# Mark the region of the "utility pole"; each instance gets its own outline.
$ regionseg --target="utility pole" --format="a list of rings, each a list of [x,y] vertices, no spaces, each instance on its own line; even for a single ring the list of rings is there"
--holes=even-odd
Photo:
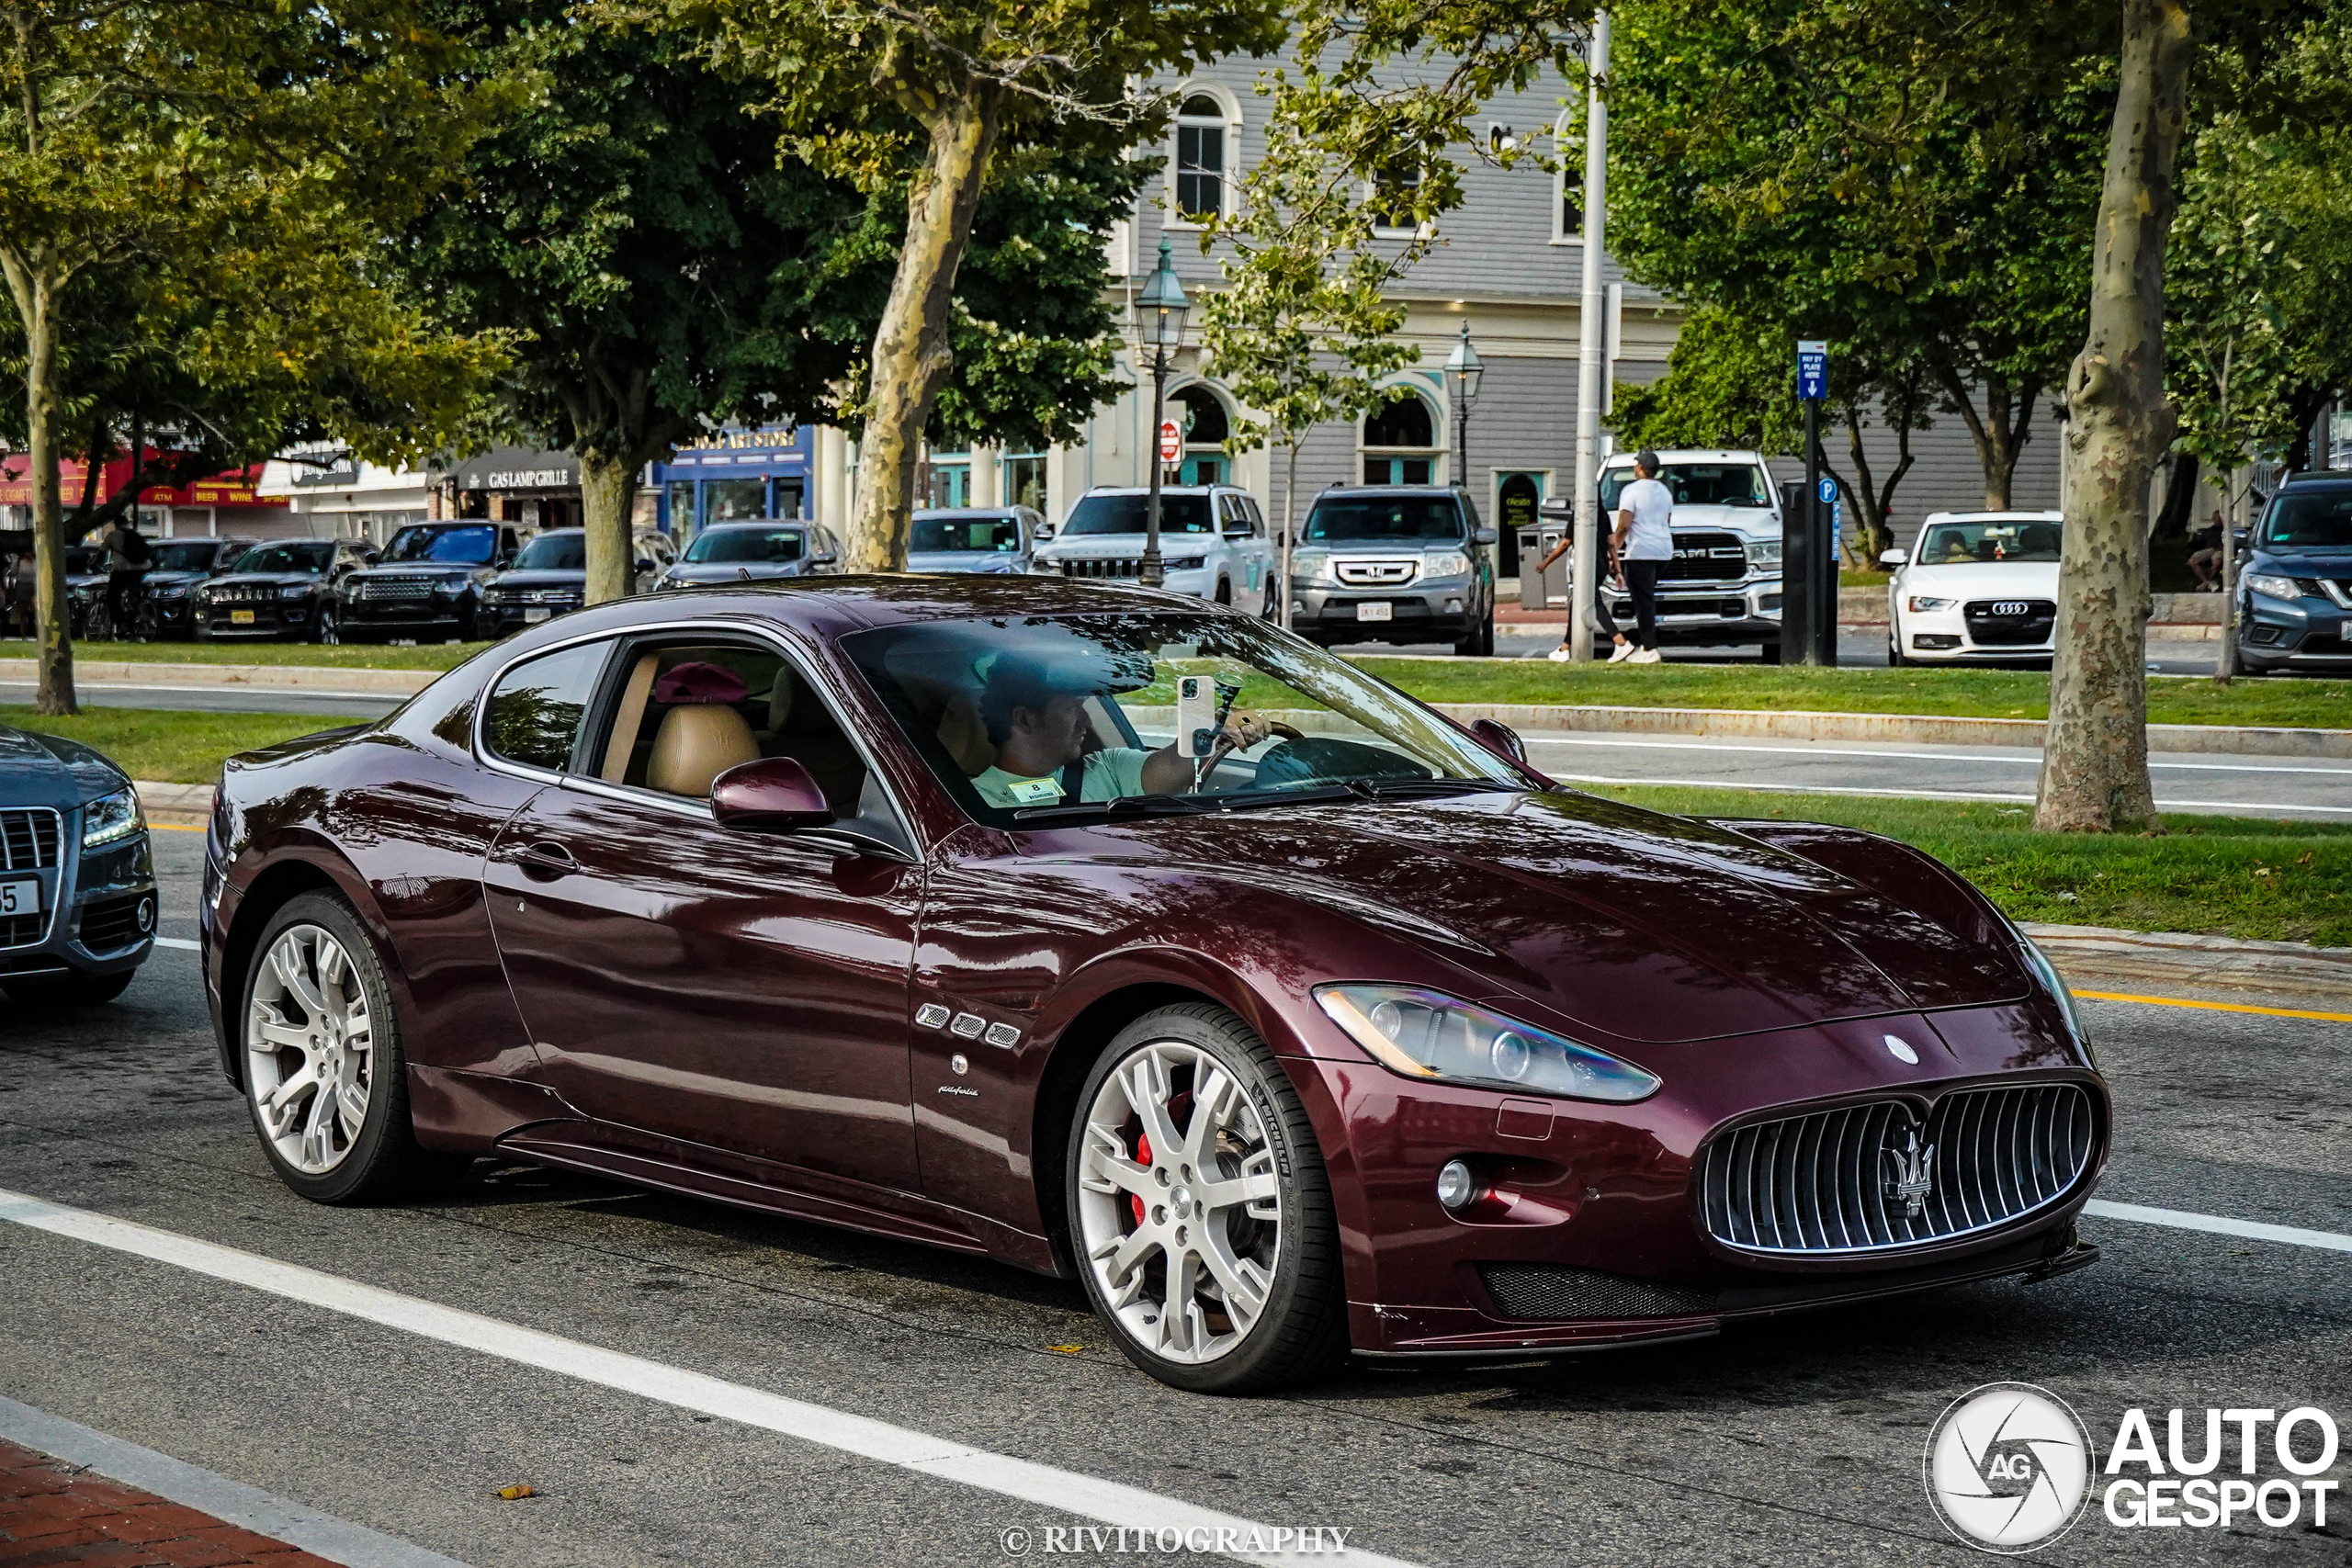
[[[1595,13],[1588,57],[1588,114],[1582,209],[1583,228],[1578,392],[1576,409],[1576,479],[1571,588],[1570,656],[1573,661],[1589,661],[1592,654],[1599,569],[1600,524],[1597,495],[1600,428],[1606,389],[1606,292],[1601,276],[1606,222],[1606,160],[1607,110],[1600,87],[1608,68],[1610,25],[1606,10]]]

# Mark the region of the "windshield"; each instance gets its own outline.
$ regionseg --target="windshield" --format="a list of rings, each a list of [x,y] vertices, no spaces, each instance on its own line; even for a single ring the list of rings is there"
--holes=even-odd
[[[2263,525],[2260,543],[2270,547],[2330,549],[2352,548],[2352,488],[2330,488],[2282,492],[2274,501]]]
[[[1923,530],[1916,563],[1928,566],[2003,562],[2056,562],[2060,561],[2064,525],[2054,521],[1996,520],[1977,522],[1939,524]]]
[[[193,572],[209,570],[220,547],[216,541],[209,539],[156,543],[153,546],[150,570],[160,572]]]
[[[1459,506],[1450,496],[1331,498],[1317,501],[1303,527],[1305,540],[1326,543],[1369,541],[1417,543],[1460,543],[1465,536]]]
[[[759,562],[788,562],[799,560],[806,552],[806,533],[793,528],[729,527],[708,529],[695,537],[682,558],[689,563]]]
[[[405,527],[394,535],[379,558],[384,564],[408,564],[428,562],[479,565],[490,563],[496,550],[497,529],[492,525],[435,528]]]
[[[1429,712],[1340,660],[1248,620],[1182,614],[931,622],[876,629],[843,638],[843,646],[943,784],[977,820],[1005,827],[1150,812],[1351,800],[1383,794],[1530,787],[1508,764]]]
[[[278,544],[257,547],[246,552],[235,564],[233,570],[242,573],[322,574],[327,570],[335,547],[331,541]]]
[[[1770,507],[1773,491],[1769,474],[1751,464],[1721,462],[1686,463],[1668,462],[1658,478],[1668,487],[1675,505],[1713,505],[1750,508]],[[1622,491],[1636,478],[1634,469],[1629,465],[1604,469],[1600,483],[1600,502],[1603,511],[1615,510]]]
[[[541,535],[532,540],[516,557],[514,565],[515,570],[584,570],[584,534],[557,531]]]
[[[913,519],[910,552],[1017,552],[1021,547],[1021,529],[1016,518],[1009,514],[976,516],[919,514]]]
[[[1147,494],[1089,494],[1077,502],[1061,531],[1065,536],[1085,535],[1143,535],[1147,530]],[[1208,496],[1201,494],[1162,494],[1160,525],[1163,533],[1209,533],[1214,531]]]

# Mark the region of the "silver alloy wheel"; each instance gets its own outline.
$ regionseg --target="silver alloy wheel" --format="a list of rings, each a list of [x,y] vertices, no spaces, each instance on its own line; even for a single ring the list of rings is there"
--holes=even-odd
[[[1184,1041],[1162,1040],[1136,1045],[1104,1078],[1086,1116],[1078,1180],[1080,1245],[1108,1309],[1136,1342],[1168,1360],[1190,1364],[1214,1361],[1238,1348],[1261,1318],[1274,1285],[1281,1242],[1280,1185],[1263,1124],[1250,1095],[1216,1056]]]
[[[301,923],[281,931],[255,975],[245,1026],[248,1091],[266,1134],[281,1159],[297,1170],[314,1177],[334,1169],[348,1156],[365,1122],[374,1085],[372,1022],[366,989],[349,954],[334,935],[316,924]]]

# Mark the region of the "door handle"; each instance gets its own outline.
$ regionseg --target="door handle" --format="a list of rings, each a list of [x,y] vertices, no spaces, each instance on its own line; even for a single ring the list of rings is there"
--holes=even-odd
[[[577,872],[580,866],[572,855],[561,843],[549,840],[540,840],[529,844],[520,852],[518,863],[525,875],[536,881],[552,882]]]

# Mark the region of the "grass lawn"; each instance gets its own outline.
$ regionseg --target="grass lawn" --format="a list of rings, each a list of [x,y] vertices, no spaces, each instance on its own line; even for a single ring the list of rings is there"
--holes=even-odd
[[[2050,677],[2044,672],[1971,669],[1821,669],[1792,666],[1665,664],[1645,666],[1562,665],[1542,660],[1461,661],[1367,657],[1355,660],[1365,671],[1425,701],[1448,703],[1557,704],[1903,714],[1987,717],[2047,717]],[[2204,677],[2152,677],[2149,682],[2149,721],[2156,723],[2334,728],[2352,727],[2352,680],[2242,679],[2223,687]]]
[[[66,737],[96,748],[135,779],[180,784],[214,784],[226,757],[288,739],[364,720],[312,715],[228,714],[103,707],[63,717],[37,715],[29,706],[0,705],[0,725]]]
[[[328,647],[304,643],[256,642],[210,642],[98,643],[76,641],[72,649],[77,662],[116,660],[148,662],[431,670],[449,670],[490,645],[484,642],[401,647],[373,645]],[[38,645],[28,639],[0,639],[0,659],[37,659]]]
[[[2335,824],[2182,815],[2166,816],[2167,835],[2144,838],[2035,834],[2026,807],[1716,789],[1652,786],[1579,786],[1632,804],[1685,815],[1822,821],[1864,828],[1909,842],[1955,866],[2018,920],[2219,934],[2240,938],[2352,945],[2352,833]]]

